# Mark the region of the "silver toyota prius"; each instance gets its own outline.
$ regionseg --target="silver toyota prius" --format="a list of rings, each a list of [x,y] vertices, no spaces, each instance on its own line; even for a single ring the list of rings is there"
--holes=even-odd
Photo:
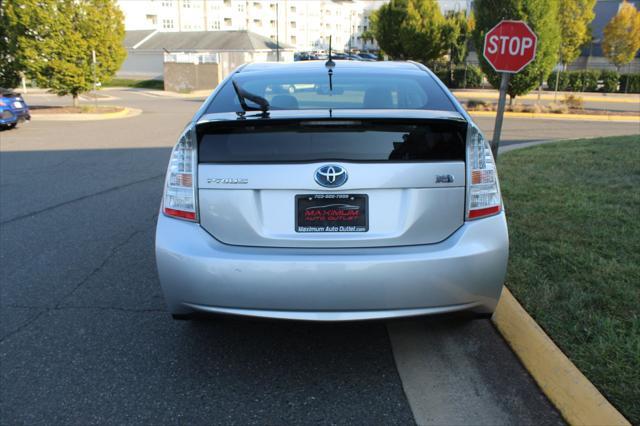
[[[187,125],[171,153],[156,234],[156,254],[159,277],[170,313],[177,319],[187,319],[198,313],[224,314],[298,320],[339,321],[389,318],[466,311],[485,316],[494,312],[504,281],[508,256],[508,234],[494,159],[485,137],[445,86],[422,64],[407,62],[328,61],[244,65],[223,80]]]

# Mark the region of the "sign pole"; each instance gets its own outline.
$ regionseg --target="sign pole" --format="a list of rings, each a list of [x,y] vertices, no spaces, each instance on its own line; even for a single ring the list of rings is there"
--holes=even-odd
[[[491,147],[494,158],[497,159],[502,126],[505,107],[506,101],[506,94],[509,82],[510,77],[510,73],[504,72],[503,71],[501,80],[498,106],[492,142]]]

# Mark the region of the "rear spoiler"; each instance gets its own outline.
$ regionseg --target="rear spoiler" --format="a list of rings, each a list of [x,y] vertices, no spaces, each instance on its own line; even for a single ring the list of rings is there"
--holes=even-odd
[[[357,120],[373,119],[390,120],[448,120],[463,123],[468,122],[463,115],[456,111],[422,110],[406,110],[402,109],[386,110],[341,109],[337,110],[271,110],[267,118],[262,113],[252,114],[247,113],[244,117],[238,117],[237,112],[214,113],[205,114],[197,121],[197,125],[216,122],[254,120],[266,120],[270,121],[279,120]]]

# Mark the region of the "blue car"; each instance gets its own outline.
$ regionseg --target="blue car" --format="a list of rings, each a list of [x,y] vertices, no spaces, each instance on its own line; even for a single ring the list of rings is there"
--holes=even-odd
[[[20,122],[27,121],[31,118],[29,109],[26,103],[20,94],[10,89],[4,89],[0,88],[0,128],[13,128]]]

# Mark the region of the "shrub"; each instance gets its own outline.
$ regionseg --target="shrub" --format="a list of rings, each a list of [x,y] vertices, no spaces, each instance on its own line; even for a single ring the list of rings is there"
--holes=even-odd
[[[601,74],[599,70],[581,70],[577,71],[572,71],[566,72],[562,70],[559,74],[560,78],[558,86],[558,90],[565,91],[597,91],[598,87],[598,81]],[[548,90],[555,90],[556,72],[552,72],[547,79]]]
[[[561,104],[552,103],[548,105],[549,111],[549,112],[559,114],[565,114],[569,112],[567,105],[560,103]]]
[[[469,99],[466,103],[466,105],[468,109],[477,110],[485,110],[492,105],[483,100],[475,99]]]
[[[596,70],[587,70],[583,71],[573,71],[568,73],[569,85],[569,90],[574,91],[596,91],[597,89],[598,79],[600,75],[600,72]]]
[[[594,92],[598,90],[598,81],[601,76],[601,70],[586,70],[582,71],[583,77],[583,91]]]
[[[434,72],[439,79],[449,88],[478,88],[482,86],[483,79],[483,75],[480,67],[472,65],[468,65],[466,71],[464,67],[458,67],[454,69],[453,76],[453,81],[451,81],[450,73],[448,68],[439,68]]]
[[[635,73],[633,74],[624,74],[620,76],[619,84],[619,92],[636,93],[640,93],[640,73]]]
[[[483,78],[483,74],[480,67],[472,65],[468,65],[466,69],[466,73],[464,67],[458,68],[454,70],[454,80],[456,87],[463,88],[478,88],[482,86]]]
[[[569,109],[573,109],[582,110],[583,108],[583,101],[582,97],[569,94],[570,95],[565,95],[563,100],[562,103],[566,105]]]
[[[554,71],[548,76],[547,80],[548,90],[555,90],[556,86],[556,78],[559,74],[558,90],[563,91],[570,90],[569,79],[568,72],[561,71],[560,73]]]
[[[437,68],[434,72],[439,79],[448,87],[450,88],[454,88],[454,87],[451,83],[449,70],[444,68]]]
[[[603,92],[612,93],[617,91],[620,78],[620,74],[616,71],[610,70],[603,70],[601,73],[601,78],[603,85],[601,89]]]

